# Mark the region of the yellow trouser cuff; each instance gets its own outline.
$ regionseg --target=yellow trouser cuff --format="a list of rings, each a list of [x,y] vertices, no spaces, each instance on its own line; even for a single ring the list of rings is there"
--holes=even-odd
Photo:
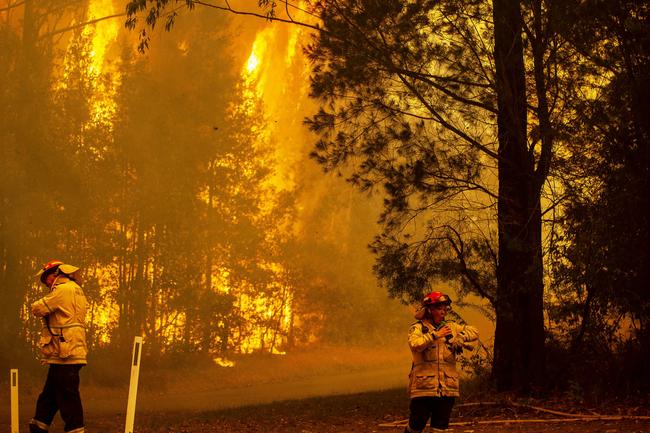
[[[50,426],[49,425],[42,422],[33,418],[32,418],[29,423],[35,425],[40,429],[48,431]]]

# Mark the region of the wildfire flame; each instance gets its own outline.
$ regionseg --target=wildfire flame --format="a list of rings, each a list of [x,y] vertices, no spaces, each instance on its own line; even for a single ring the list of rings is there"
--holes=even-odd
[[[106,20],[96,23],[94,27],[85,27],[84,34],[92,37],[92,50],[90,53],[92,60],[88,73],[92,74],[99,74],[103,71],[104,62],[106,58],[106,52],[110,45],[117,37],[119,30],[119,24],[114,20]],[[115,14],[115,9],[112,0],[92,0],[89,4],[86,20],[91,20]]]
[[[282,137],[282,143],[274,143],[274,174],[269,181],[269,195],[295,190],[297,184],[294,179],[295,165],[304,157],[303,137],[295,138],[300,127],[302,111],[299,101],[305,99],[308,92],[306,76],[308,69],[297,54],[302,32],[297,26],[286,27],[266,26],[258,31],[250,48],[250,53],[243,62],[240,74],[244,99],[241,107],[249,107],[258,102],[264,107],[266,122],[263,130],[258,136],[262,142],[256,145],[268,145],[273,137]],[[249,328],[231,338],[241,343],[236,352],[245,353],[263,350],[276,354],[284,354],[288,331],[293,321],[293,288],[281,282],[281,276],[285,271],[280,264],[266,262],[265,266],[277,276],[277,281],[271,284],[274,295],[262,295],[251,297],[247,295],[238,295],[237,303],[243,314],[257,317],[267,321],[274,321],[274,331],[269,331],[269,326],[248,324]],[[117,40],[121,27],[118,20],[103,20],[85,28],[82,34],[83,39],[87,40],[88,65],[85,72],[92,80],[93,93],[90,99],[91,115],[87,128],[100,124],[111,128],[116,110],[116,94],[120,83],[119,56],[111,56],[111,48]],[[110,342],[110,329],[116,324],[118,313],[113,300],[107,299],[97,304],[91,319],[96,327],[99,343]],[[116,14],[114,0],[94,0],[89,3],[86,21]],[[225,269],[215,269],[210,281],[213,290],[224,293],[230,293],[234,290],[229,284],[229,271]],[[176,315],[174,331],[170,331],[161,336],[163,340],[177,338],[171,334],[181,328],[185,321],[183,313]],[[234,362],[224,358],[215,358],[214,363],[226,367],[234,366]],[[100,278],[100,287],[108,289],[116,280]],[[181,41],[178,46],[183,54],[189,47],[189,41]],[[156,328],[163,329],[161,319],[157,319]],[[65,88],[66,76],[61,79],[60,87]],[[105,275],[112,275],[115,268]],[[286,101],[291,101],[289,108]]]
[[[245,67],[247,74],[252,75],[257,69],[259,67],[260,61],[256,53],[254,48],[250,55]]]
[[[268,25],[258,31],[250,49],[250,53],[241,68],[241,76],[244,87],[244,101],[242,105],[250,107],[254,101],[260,102],[264,109],[264,116],[269,119],[258,139],[271,145],[274,150],[274,161],[273,174],[269,181],[269,189],[277,193],[296,190],[297,184],[295,179],[296,165],[303,162],[305,137],[302,132],[301,121],[305,111],[300,102],[307,99],[309,68],[304,59],[297,55],[304,31],[298,26],[280,26]],[[294,312],[292,308],[293,288],[282,284],[278,281],[275,287],[276,298],[244,299],[243,304],[252,305],[251,314],[278,320],[277,327],[286,330],[291,326]],[[240,347],[240,352],[245,353],[262,348],[276,354],[284,354],[275,335],[267,335],[263,329],[254,329]],[[280,264],[271,263],[266,265],[278,276],[285,271]],[[282,143],[271,142],[277,137],[281,137]],[[303,1],[299,7],[304,7]],[[289,226],[288,230],[295,230]]]
[[[116,70],[110,71],[107,56],[107,52],[118,37],[120,29],[119,22],[115,20],[105,20],[97,22],[94,26],[88,26],[83,30],[83,35],[91,40],[90,61],[87,74],[94,79],[94,92],[91,109],[91,123],[99,124],[112,125],[112,118],[116,111],[115,95],[117,86],[119,85],[120,77]],[[112,0],[95,0],[89,3],[86,20],[91,20],[116,14],[116,10]],[[113,72],[108,83],[104,80],[98,79],[108,72]]]

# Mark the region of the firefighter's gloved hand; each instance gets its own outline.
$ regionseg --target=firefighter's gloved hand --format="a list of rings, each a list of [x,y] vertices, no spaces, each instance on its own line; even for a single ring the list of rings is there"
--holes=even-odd
[[[438,330],[433,332],[434,338],[438,339],[443,338],[445,338],[446,342],[448,342],[452,335],[452,332],[450,327],[446,325],[447,326],[444,326]]]
[[[457,336],[455,337],[450,339],[447,343],[448,346],[453,353],[457,354],[461,354],[464,348],[464,341],[460,338]]]

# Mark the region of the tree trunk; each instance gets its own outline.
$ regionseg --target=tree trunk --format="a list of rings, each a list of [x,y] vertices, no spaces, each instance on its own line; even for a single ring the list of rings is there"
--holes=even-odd
[[[497,287],[496,322],[493,374],[499,391],[510,390],[527,392],[542,385],[544,374],[543,273],[541,247],[541,218],[539,184],[536,178],[534,158],[527,147],[527,105],[523,47],[521,33],[523,28],[519,0],[493,0],[497,94],[498,98],[499,182],[498,217],[499,235],[499,261],[497,269]]]

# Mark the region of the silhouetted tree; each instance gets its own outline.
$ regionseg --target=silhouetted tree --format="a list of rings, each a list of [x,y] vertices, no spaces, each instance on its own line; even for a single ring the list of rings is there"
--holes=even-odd
[[[307,123],[322,136],[314,156],[330,170],[351,161],[355,171],[350,179],[366,189],[380,184],[388,195],[383,216],[384,232],[373,245],[379,255],[377,271],[394,295],[407,293],[413,298],[419,297],[432,278],[459,277],[466,288],[491,300],[496,311],[496,330],[493,372],[499,389],[525,390],[544,383],[543,279],[540,196],[550,165],[552,143],[546,98],[542,11],[540,2],[525,23],[519,1],[498,1],[492,2],[404,2],[348,1],[324,2],[317,4],[324,28],[307,51],[316,65],[312,88],[314,96],[322,100],[325,107]],[[529,35],[539,38],[531,56],[527,58],[523,42],[525,24],[535,23]],[[530,89],[526,79],[525,58],[539,69]],[[472,269],[469,264],[489,258],[492,267]],[[424,229],[407,230],[407,224],[421,217]],[[497,217],[497,227],[475,221]],[[498,246],[491,243],[490,230],[498,231]],[[541,143],[529,134],[535,128]],[[534,125],[527,122],[530,113]]]
[[[583,57],[587,75],[594,78],[591,92],[574,101],[573,141],[568,144],[570,157],[560,161],[567,198],[565,205],[566,212],[554,252],[555,283],[553,288],[560,301],[551,312],[551,317],[561,323],[567,346],[578,355],[573,363],[576,372],[592,359],[588,371],[600,370],[599,377],[617,378],[609,383],[585,384],[629,390],[648,386],[650,379],[643,364],[648,355],[650,308],[650,256],[648,249],[650,234],[647,210],[650,179],[650,9],[647,2],[588,2],[565,5],[562,32]],[[628,364],[612,366],[610,360],[620,364],[619,353],[629,353]],[[631,381],[612,372],[626,369],[635,380]]]

